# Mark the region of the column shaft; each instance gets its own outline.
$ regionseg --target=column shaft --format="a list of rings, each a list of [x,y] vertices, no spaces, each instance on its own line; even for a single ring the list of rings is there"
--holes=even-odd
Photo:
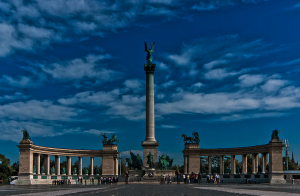
[[[71,157],[70,156],[67,156],[67,175],[71,175],[71,164],[72,166]]]
[[[252,172],[253,174],[256,173],[256,168],[255,170],[256,165],[256,161],[255,158],[256,158],[255,154],[252,154]]]
[[[116,157],[115,160],[115,175],[118,175],[118,167],[119,169],[118,164],[118,157]]]
[[[36,171],[37,169],[37,174],[40,174],[40,154],[36,154],[37,156],[37,160],[36,158],[37,162],[37,166]]]
[[[187,174],[187,156],[184,156],[184,174]]]
[[[45,173],[46,175],[50,175],[50,155],[44,155],[44,161]]]
[[[145,141],[156,141],[155,138],[155,125],[154,106],[154,74],[152,74],[148,73],[147,75],[146,73],[146,137]]]
[[[222,154],[220,157],[220,174],[224,174],[224,160],[223,162],[224,157]]]
[[[236,174],[236,165],[235,167],[236,164],[235,159],[236,155],[231,155],[231,174]]]
[[[212,167],[211,160],[211,156],[208,156],[208,173],[211,174],[211,165]]]
[[[56,169],[55,167],[56,175],[60,175],[60,156],[56,155],[58,156],[55,156],[55,161]]]
[[[78,174],[81,175],[82,175],[82,157],[79,157],[79,163]]]
[[[242,157],[242,167],[243,171],[242,172],[243,174],[247,174],[247,165],[248,167],[247,160],[247,154],[243,154]]]
[[[94,175],[94,157],[90,157],[90,175]]]
[[[258,173],[259,157],[259,154],[256,154],[255,161],[255,173]]]

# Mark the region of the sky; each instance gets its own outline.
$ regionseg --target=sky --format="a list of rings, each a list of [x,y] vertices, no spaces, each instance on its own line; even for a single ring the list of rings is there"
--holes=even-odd
[[[146,63],[146,53],[144,49],[144,42],[155,42],[153,57],[156,68],[154,76],[155,90],[155,135],[160,144],[158,149],[160,155],[167,154],[174,159],[174,164],[183,164],[182,151],[185,145],[181,136],[184,132],[190,137],[194,129],[200,136],[200,148],[219,148],[242,147],[266,144],[270,141],[273,129],[280,129],[280,138],[288,139],[296,160],[300,159],[299,127],[300,107],[300,55],[299,51],[300,41],[299,31],[300,1],[264,0],[140,0],[99,1],[93,0],[62,0],[34,1],[12,1],[0,2],[0,151],[13,162],[18,161],[18,144],[22,138],[21,130],[27,129],[34,144],[44,146],[75,149],[102,149],[102,138],[100,133],[107,133],[109,138],[115,133],[119,140],[118,149],[125,158],[131,150],[142,155],[141,141],[145,140],[146,135],[145,108],[146,104],[145,83],[146,76],[142,66]],[[85,160],[84,165],[90,164]]]

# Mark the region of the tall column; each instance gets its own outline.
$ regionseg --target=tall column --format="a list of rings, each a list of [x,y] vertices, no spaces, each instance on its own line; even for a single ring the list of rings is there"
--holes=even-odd
[[[236,174],[236,164],[235,159],[236,155],[231,155],[231,174]]]
[[[40,174],[40,154],[36,154],[37,156],[37,160],[36,158],[37,164],[37,169],[36,167],[37,171],[37,174]]]
[[[82,157],[78,157],[79,159],[79,164],[78,173],[80,177],[82,174]]]
[[[94,157],[90,157],[90,175],[94,175]]]
[[[222,155],[220,155],[220,174],[224,174],[224,156]]]
[[[208,173],[211,174],[211,165],[212,167],[211,160],[211,156],[208,156]]]
[[[248,167],[247,160],[247,154],[243,154],[242,157],[242,167],[243,171],[242,172],[243,174],[247,174],[247,165]]]
[[[71,161],[71,157],[69,156],[67,156],[67,175],[71,175],[71,165],[72,165]]]
[[[256,173],[256,158],[255,154],[252,154],[252,172],[253,174]]]
[[[44,161],[45,173],[46,175],[50,175],[50,155],[46,154],[48,155],[45,154],[44,157]]]
[[[184,174],[187,174],[187,156],[184,156]]]
[[[55,167],[56,175],[60,175],[60,157],[61,156],[57,155],[55,157],[55,161],[56,169]]]

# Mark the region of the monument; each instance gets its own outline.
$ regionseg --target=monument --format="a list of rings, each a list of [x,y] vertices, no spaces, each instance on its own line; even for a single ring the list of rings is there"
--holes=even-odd
[[[152,46],[149,49],[145,41],[145,52],[147,52],[147,58],[146,56],[147,64],[144,65],[144,70],[146,74],[146,136],[145,140],[142,144],[143,150],[143,166],[145,167],[149,167],[149,164],[147,162],[147,156],[150,152],[153,156],[154,168],[158,169],[158,152],[157,152],[159,144],[156,140],[155,137],[155,125],[154,104],[154,73],[156,65],[152,63],[153,58],[152,56],[152,52],[154,52],[154,42],[152,42]]]

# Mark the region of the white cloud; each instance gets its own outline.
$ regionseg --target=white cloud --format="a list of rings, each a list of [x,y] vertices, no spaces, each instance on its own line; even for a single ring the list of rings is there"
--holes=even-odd
[[[227,77],[236,75],[241,73],[245,71],[246,70],[243,70],[238,72],[232,71],[234,72],[229,72],[228,69],[224,68],[221,68],[217,69],[211,70],[204,74],[204,77],[209,80],[221,80]]]
[[[167,82],[160,85],[164,88],[168,88],[175,85],[176,84],[175,81],[171,80]]]
[[[24,76],[19,76],[16,78],[10,77],[12,76],[3,75],[1,79],[0,77],[0,83],[2,84],[6,84],[15,87],[27,88],[31,88],[36,87],[40,85],[40,81],[42,79],[38,79],[39,81],[34,81],[34,79],[30,77]]]
[[[264,91],[269,92],[275,92],[277,91],[282,87],[288,84],[289,82],[285,80],[273,79],[268,80],[264,85],[261,85],[261,87]]]
[[[86,130],[82,132],[85,133],[96,135],[101,135],[103,133],[112,134],[110,133],[115,133],[118,131],[110,130],[103,130],[89,129],[91,130]]]
[[[243,88],[246,87],[251,87],[261,83],[264,81],[265,77],[264,75],[254,75],[246,74],[244,75],[243,75],[238,78],[240,82],[237,85]]]
[[[239,3],[255,3],[258,1],[256,0],[211,0],[207,1],[201,1],[197,4],[196,4],[191,8],[193,9],[201,11],[209,11],[218,9],[222,7],[229,6],[233,6]]]
[[[270,112],[268,113],[262,113],[246,114],[235,114],[228,116],[224,116],[216,120],[219,121],[238,121],[247,119],[258,118],[274,118],[290,115],[286,113],[276,112]]]
[[[4,95],[0,96],[0,101],[9,101],[18,100],[27,99],[31,96],[24,95],[24,94],[19,92],[15,92],[15,94],[11,95]]]
[[[203,65],[204,67],[205,68],[209,70],[219,65],[227,64],[229,62],[226,60],[216,60],[212,61]]]
[[[142,85],[144,85],[141,83],[143,82],[137,79],[129,79],[125,81],[124,84],[126,88],[131,89],[135,92],[139,92],[142,88],[143,89]]]
[[[199,88],[203,86],[204,85],[200,82],[198,82],[194,84],[193,83],[192,87],[197,88]]]

